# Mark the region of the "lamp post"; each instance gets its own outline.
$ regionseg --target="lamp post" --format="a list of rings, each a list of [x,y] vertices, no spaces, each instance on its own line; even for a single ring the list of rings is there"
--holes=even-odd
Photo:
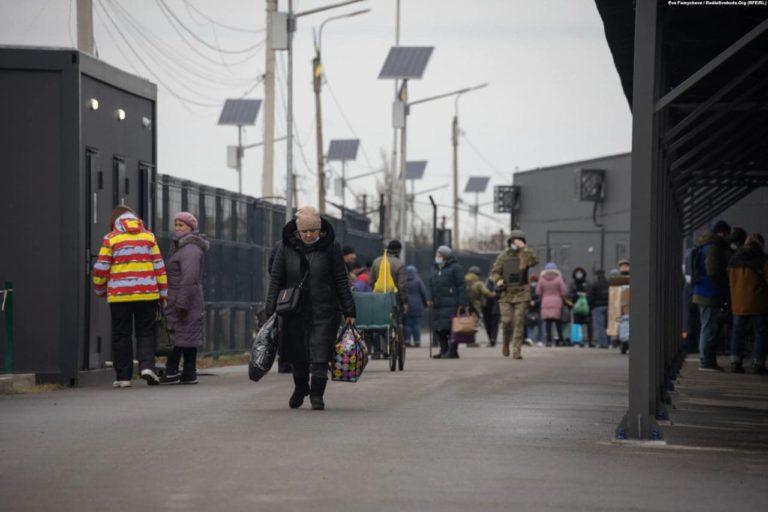
[[[294,200],[292,191],[294,178],[293,169],[293,56],[293,35],[296,30],[297,24],[297,18],[360,2],[366,0],[348,0],[341,2],[296,13],[293,10],[293,0],[288,0],[288,7],[286,27],[287,35],[287,40],[286,49],[288,53],[287,75],[286,79],[287,93],[286,123],[287,135],[286,180],[286,222],[292,217],[293,204]],[[271,33],[267,35],[271,38]]]
[[[321,107],[321,94],[323,78],[322,53],[322,35],[324,26],[328,23],[337,20],[351,17],[367,13],[371,9],[365,9],[347,14],[331,17],[325,20],[320,24],[315,41],[315,56],[312,61],[313,79],[313,87],[315,98],[316,122],[316,139],[318,190],[318,209],[321,214],[326,213],[326,197],[323,146],[322,114]]]
[[[460,245],[459,226],[459,210],[458,205],[459,201],[458,194],[458,155],[459,135],[460,131],[458,115],[458,106],[459,100],[463,94],[486,87],[490,84],[484,83],[479,85],[465,89],[457,94],[454,101],[454,116],[452,122],[453,170],[453,213],[454,235],[454,248],[459,249]]]

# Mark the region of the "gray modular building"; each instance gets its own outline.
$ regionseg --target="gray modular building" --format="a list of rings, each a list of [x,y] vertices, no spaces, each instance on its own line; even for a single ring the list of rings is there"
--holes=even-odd
[[[13,284],[13,371],[35,373],[51,380],[74,384],[110,359],[110,323],[108,306],[91,292],[89,271],[101,244],[112,209],[119,204],[131,205],[146,219],[152,219],[152,184],[156,160],[156,85],[71,49],[0,47],[0,152],[4,161],[0,178],[0,214],[3,249],[0,253],[0,280]]]
[[[548,261],[554,261],[567,277],[578,266],[586,268],[588,272],[602,268],[608,270],[614,267],[617,261],[629,255],[630,152],[604,157],[518,172],[514,176],[514,184],[520,187],[520,209],[516,216],[517,222],[526,233],[528,243],[540,262],[538,270]],[[580,200],[580,176],[582,170],[601,170],[605,172],[603,201],[595,208],[593,202]]]
[[[537,269],[541,269],[546,261],[554,261],[568,278],[576,266],[584,267],[589,272],[602,268],[608,271],[621,259],[629,258],[631,189],[631,152],[519,172],[514,175],[514,184],[520,187],[520,211],[515,215],[520,227],[526,232],[529,244],[541,262]],[[758,232],[768,236],[768,216],[765,211],[768,204],[768,190],[763,188],[755,190],[719,215],[716,219],[724,219],[732,225],[744,228],[749,233]],[[580,201],[580,178],[582,170],[600,170],[605,172],[603,199],[595,209],[593,201]],[[707,224],[703,224],[685,240],[686,247],[690,247],[698,236],[707,229]]]

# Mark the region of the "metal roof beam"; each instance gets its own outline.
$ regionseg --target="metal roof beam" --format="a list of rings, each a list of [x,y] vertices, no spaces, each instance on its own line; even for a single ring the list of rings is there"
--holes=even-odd
[[[761,59],[746,72],[733,80],[714,95],[704,102],[699,105],[696,109],[673,127],[666,132],[663,139],[665,143],[675,137],[686,128],[695,120],[712,107],[718,101],[752,73],[756,69],[764,64],[768,59],[768,54],[762,59]],[[754,93],[763,88],[768,81],[768,77],[764,77],[739,96],[731,100],[725,104],[723,110],[718,110],[718,113],[709,120],[718,119],[724,115],[732,111],[734,105],[745,105],[744,100],[748,98]],[[763,101],[761,107],[766,105]]]
[[[717,68],[768,29],[768,19],[765,19],[759,24],[722,52],[665,95],[655,103],[655,112],[659,112]]]
[[[706,223],[732,206],[751,193],[755,189],[749,188],[743,188],[734,191],[721,198],[715,203],[694,213],[689,214],[688,224],[690,225],[692,231]]]

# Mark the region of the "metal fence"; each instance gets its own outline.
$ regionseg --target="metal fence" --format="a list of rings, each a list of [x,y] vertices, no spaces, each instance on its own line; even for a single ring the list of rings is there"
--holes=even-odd
[[[152,226],[163,254],[167,254],[173,232],[173,216],[180,211],[189,211],[199,219],[199,231],[208,237],[211,247],[206,255],[203,286],[207,312],[206,339],[202,352],[211,355],[244,351],[249,347],[256,329],[255,314],[265,298],[269,256],[276,242],[280,239],[285,219],[285,207],[222,189],[206,186],[167,175],[158,175],[155,190],[155,217]],[[334,226],[337,242],[354,246],[361,259],[372,259],[382,251],[382,237],[369,231],[369,221],[365,216],[349,213],[342,219],[326,216],[327,220]]]

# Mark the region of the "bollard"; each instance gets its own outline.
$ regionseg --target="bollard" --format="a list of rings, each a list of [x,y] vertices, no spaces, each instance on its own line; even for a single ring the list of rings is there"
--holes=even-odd
[[[1,309],[5,317],[5,327],[6,341],[4,353],[4,362],[3,373],[13,373],[13,293],[13,286],[12,282],[6,281],[2,292],[3,296]]]

